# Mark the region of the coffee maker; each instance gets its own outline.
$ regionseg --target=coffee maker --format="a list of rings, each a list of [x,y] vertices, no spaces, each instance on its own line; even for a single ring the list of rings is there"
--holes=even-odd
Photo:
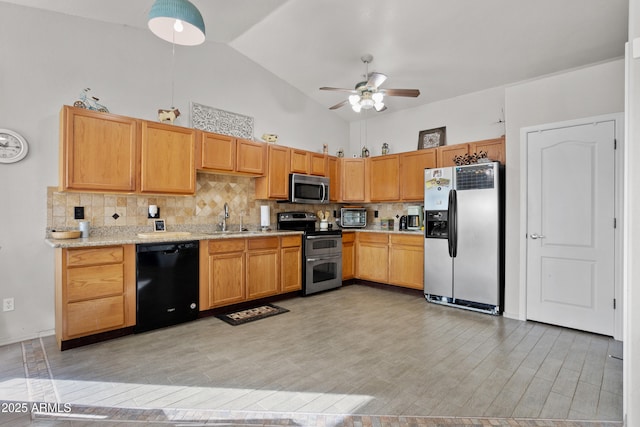
[[[407,209],[407,230],[420,230],[423,225],[423,206],[418,205],[416,206],[409,206]]]

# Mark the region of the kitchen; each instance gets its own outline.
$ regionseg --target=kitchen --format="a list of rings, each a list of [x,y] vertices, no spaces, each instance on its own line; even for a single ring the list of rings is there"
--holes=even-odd
[[[3,218],[2,267],[8,274],[2,282],[16,299],[16,309],[9,317],[5,312],[0,331],[3,344],[51,332],[53,328],[53,262],[50,249],[42,244],[48,188],[57,185],[58,113],[62,104],[72,103],[81,87],[90,86],[111,110],[125,115],[153,120],[157,106],[165,104],[167,94],[157,89],[166,85],[169,73],[162,73],[171,57],[166,45],[150,38],[146,32],[2,3],[3,32],[20,34],[25,31],[22,22],[37,22],[51,33],[49,40],[32,41],[28,36],[8,47],[12,57],[23,64],[18,70],[7,70],[11,83],[3,91],[12,102],[1,106],[7,127],[20,128],[32,143],[32,151],[25,161],[0,171],[4,182],[14,182],[15,186],[3,189]],[[533,124],[623,111],[623,61],[619,59],[529,82],[477,92],[424,106],[400,117],[391,115],[367,122],[372,155],[377,156],[382,142],[391,141],[392,153],[414,150],[418,131],[447,123],[449,143],[461,143],[506,135],[508,172],[507,180],[511,182],[508,199],[507,235],[518,236],[520,165],[519,128]],[[215,44],[209,47],[217,63],[229,66],[216,68],[217,83],[194,101],[205,102],[227,110],[254,116],[259,120],[258,132],[280,132],[280,143],[314,151],[320,150],[323,143],[328,143],[332,155],[341,145],[353,147],[347,153],[358,152],[361,123],[346,124],[320,106],[305,99],[281,81],[269,75],[226,46]],[[177,105],[187,112],[189,101],[203,90],[197,82],[208,82],[210,71],[198,63],[198,47],[193,50],[177,50],[177,69],[181,76],[188,68],[195,76],[177,81]],[[509,285],[505,307],[511,317],[519,318],[520,292],[517,286]],[[105,45],[105,37],[118,46],[128,46],[134,41],[144,46],[146,65],[142,66],[138,53]],[[519,283],[519,260],[510,259],[506,282]],[[236,95],[246,90],[265,102],[261,107]],[[503,105],[508,116],[506,129],[493,125]],[[259,80],[282,92],[280,97],[273,98],[273,89],[249,83],[249,89],[242,89],[247,83]],[[507,239],[508,253],[518,253],[518,238]],[[165,205],[179,209],[184,200],[177,198]],[[233,75],[238,68],[247,70],[241,82]],[[393,131],[392,120],[402,120],[403,130]],[[60,26],[77,29],[67,34],[57,34]],[[231,191],[239,185],[230,178],[226,191]],[[231,213],[242,211],[244,204],[233,205]],[[98,45],[102,53],[85,58]],[[288,102],[294,103],[298,113],[293,117]],[[595,88],[597,103],[587,93]],[[211,214],[217,215],[221,208],[220,203]],[[114,56],[122,59],[116,64],[111,64]],[[252,210],[253,222],[257,219],[257,210]],[[112,212],[104,212],[103,218],[111,218]],[[63,82],[51,88],[50,81]],[[350,134],[351,144],[347,143],[345,136]],[[133,101],[130,94],[140,94]],[[23,259],[33,260],[28,266]],[[130,70],[126,64],[136,64]]]

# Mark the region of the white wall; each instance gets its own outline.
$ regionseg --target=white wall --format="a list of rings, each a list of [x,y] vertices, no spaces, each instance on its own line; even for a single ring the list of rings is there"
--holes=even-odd
[[[15,312],[0,312],[0,345],[52,332],[54,325],[54,287],[53,250],[44,244],[46,221],[46,188],[58,184],[58,115],[62,104],[72,104],[83,87],[90,87],[112,113],[155,120],[157,109],[171,107],[171,45],[155,37],[148,31],[124,26],[102,23],[0,2],[0,53],[3,63],[0,73],[0,127],[16,130],[30,142],[30,152],[26,159],[16,164],[0,166],[0,298],[15,297]],[[189,126],[189,105],[191,101],[254,117],[256,137],[265,132],[278,133],[282,144],[320,152],[325,142],[333,153],[339,145],[348,145],[349,125],[334,114],[225,45],[207,42],[197,47],[176,47],[175,105],[184,113],[175,124]]]
[[[547,77],[511,86],[506,89],[505,103],[506,121],[506,162],[507,200],[506,211],[506,265],[505,316],[524,319],[524,284],[522,280],[523,267],[520,263],[521,247],[526,230],[521,223],[521,212],[520,207],[524,181],[522,165],[523,154],[520,149],[524,142],[520,140],[520,129],[524,127],[624,111],[624,62],[622,59]]]

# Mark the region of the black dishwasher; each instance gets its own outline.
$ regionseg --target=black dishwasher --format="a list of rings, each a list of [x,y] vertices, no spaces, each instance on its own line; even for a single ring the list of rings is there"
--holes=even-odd
[[[198,316],[199,284],[199,241],[191,241],[187,242],[136,244],[137,259],[136,302],[136,324],[133,332],[143,332],[196,319]]]

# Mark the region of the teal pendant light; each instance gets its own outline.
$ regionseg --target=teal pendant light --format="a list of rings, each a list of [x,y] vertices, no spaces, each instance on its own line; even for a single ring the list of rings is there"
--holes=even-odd
[[[198,45],[204,42],[205,38],[205,26],[202,16],[197,8],[192,3],[187,0],[156,0],[149,13],[148,28],[157,36],[164,40],[175,44],[191,46]]]

